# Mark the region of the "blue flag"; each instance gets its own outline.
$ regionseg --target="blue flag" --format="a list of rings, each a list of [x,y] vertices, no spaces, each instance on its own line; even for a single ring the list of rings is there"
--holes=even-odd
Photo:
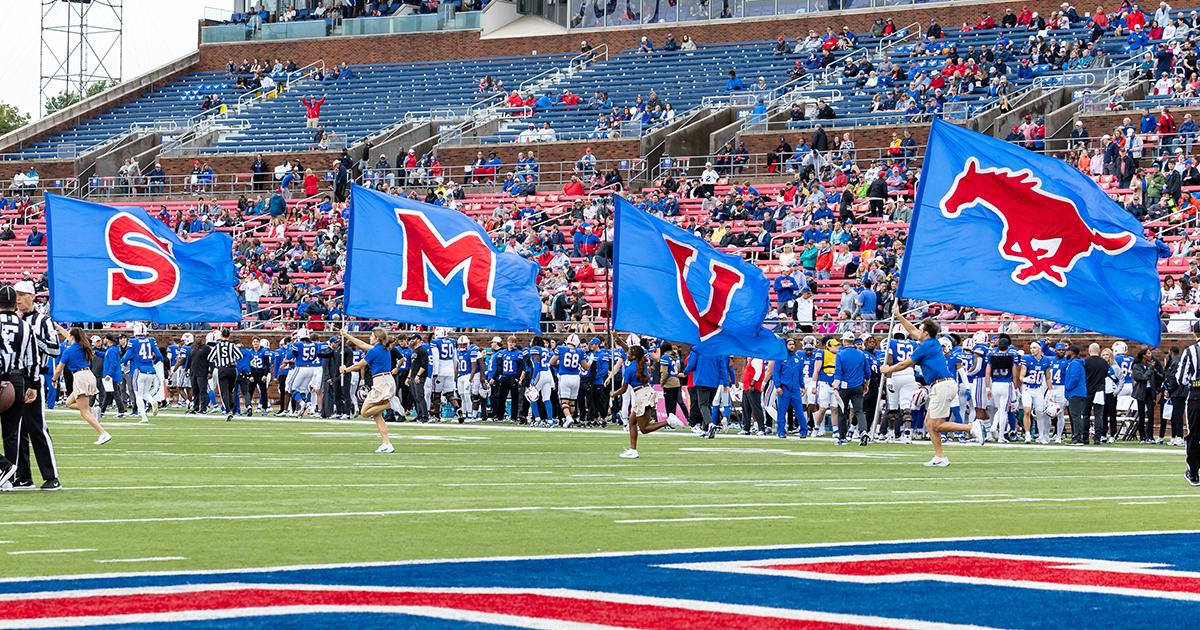
[[[770,306],[769,281],[760,269],[739,256],[719,252],[704,240],[636,208],[624,198],[616,196],[613,293],[614,329],[693,345],[707,354],[723,354],[773,359],[786,356],[786,343],[762,325]]]
[[[1143,226],[1073,165],[935,119],[931,129],[898,287],[900,297],[973,306],[1052,320],[1093,331],[1157,346],[1160,339],[1160,291],[1155,247],[1142,237]]]
[[[51,316],[58,321],[81,322],[145,320],[166,324],[197,322],[237,322],[243,319],[236,289],[236,270],[232,260],[232,240],[227,234],[215,233],[185,244],[170,228],[139,207],[114,207],[46,194],[46,206]]]
[[[355,186],[352,193],[344,297],[347,315],[427,325],[500,330],[538,330],[541,306],[537,285],[538,265],[517,255],[497,252],[484,228],[460,212]]]

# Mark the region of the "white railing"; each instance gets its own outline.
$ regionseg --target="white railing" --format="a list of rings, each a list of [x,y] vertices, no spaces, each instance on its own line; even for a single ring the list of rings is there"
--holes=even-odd
[[[306,80],[314,73],[319,70],[324,76],[325,66],[323,59],[309,64],[292,73],[286,73],[286,77],[282,82],[277,84],[274,90],[267,91],[257,90],[245,93],[240,96],[236,105],[238,113],[266,99],[272,94],[290,90],[294,86]]]

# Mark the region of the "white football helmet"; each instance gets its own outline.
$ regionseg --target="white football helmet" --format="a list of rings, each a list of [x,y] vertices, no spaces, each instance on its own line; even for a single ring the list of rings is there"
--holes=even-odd
[[[953,348],[953,343],[949,337],[942,336],[939,340],[944,353],[949,353]]]
[[[468,345],[471,343],[470,342],[469,338],[465,335],[461,336],[460,336],[457,342],[460,345]]]
[[[978,345],[989,345],[989,341],[988,334],[982,331],[977,331],[972,337],[971,341],[973,346]]]
[[[310,332],[305,326],[296,331],[297,339],[302,340],[306,340],[310,339]]]
[[[535,386],[531,385],[525,389],[525,396],[530,403],[536,402],[539,398],[539,391]]]
[[[566,342],[569,346],[574,347],[578,347],[580,344],[580,337],[576,334],[572,334],[567,338]]]
[[[448,328],[444,327],[435,327],[433,333],[434,331],[434,337],[439,339],[448,336],[449,332]]]
[[[912,408],[917,409],[925,406],[928,402],[929,392],[928,388],[924,386],[916,388],[912,396]]]
[[[907,330],[903,326],[899,324],[895,324],[892,328],[891,333],[892,338],[895,338],[898,334],[902,339],[907,339],[908,335]]]
[[[190,345],[190,344],[194,343],[194,336],[190,333],[185,333],[181,338],[182,343]]]
[[[139,322],[132,323],[132,336],[137,337],[144,336],[148,334],[148,328],[145,322]]]
[[[817,344],[817,339],[813,336],[809,335],[804,337],[802,342],[804,347],[813,347],[815,348]]]
[[[1113,343],[1112,348],[1113,353],[1118,356],[1125,355],[1128,350],[1127,344],[1123,341],[1119,340]]]
[[[1057,418],[1062,412],[1061,406],[1057,400],[1048,396],[1045,401],[1044,412],[1048,418]]]
[[[630,347],[640,345],[640,338],[635,334],[631,334],[627,336],[626,341],[627,346]]]

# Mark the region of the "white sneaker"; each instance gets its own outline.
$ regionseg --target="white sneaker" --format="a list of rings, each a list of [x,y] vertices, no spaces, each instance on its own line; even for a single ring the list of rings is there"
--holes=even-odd
[[[691,432],[695,435],[702,435],[704,432],[701,428],[700,426],[695,426],[691,428]]]
[[[94,443],[94,445],[102,445],[106,443],[112,439],[112,435],[107,432],[103,432],[99,437]]]
[[[985,441],[985,436],[982,425],[979,420],[974,420],[971,425],[971,433],[978,445],[982,446]]]
[[[618,456],[624,458],[638,458],[639,456],[638,451],[631,449],[627,449]]]
[[[672,414],[667,417],[668,425],[673,427],[680,428],[686,428],[688,425],[683,422],[676,415]]]
[[[570,428],[576,424],[575,418],[568,416],[565,420],[563,426],[565,428]],[[469,418],[467,422],[474,422],[474,419]]]
[[[391,453],[395,451],[394,447],[390,444],[381,444],[381,446],[375,450],[376,453]]]
[[[1061,435],[1059,435],[1054,438],[1054,443],[1057,444],[1061,444],[1063,443],[1063,439]]]
[[[156,417],[158,415],[159,407],[157,401],[151,403],[151,415]]]
[[[1033,439],[1032,439],[1031,435],[1027,434],[1025,436],[1024,443],[1028,444],[1032,443]]]
[[[924,466],[929,467],[947,467],[950,463],[947,457],[939,457],[935,456],[929,461],[924,464]]]
[[[146,425],[150,424],[149,419],[144,416],[140,419],[138,424]]]

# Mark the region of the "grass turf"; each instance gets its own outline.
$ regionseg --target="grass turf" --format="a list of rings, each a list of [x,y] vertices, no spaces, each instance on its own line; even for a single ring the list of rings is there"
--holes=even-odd
[[[304,564],[924,538],[1187,529],[1200,493],[1183,481],[1183,449],[1163,446],[947,446],[950,468],[923,468],[933,451],[929,443],[837,447],[829,440],[726,437],[704,441],[684,432],[662,431],[639,439],[640,460],[618,459],[629,438],[622,430],[523,429],[506,425],[391,425],[395,454],[374,454],[378,441],[373,424],[254,418],[226,423],[222,417],[163,414],[147,427],[105,419],[114,441],[94,447],[95,433],[72,412],[50,411],[63,492],[13,492],[0,495],[0,577],[150,570],[190,570]]]

